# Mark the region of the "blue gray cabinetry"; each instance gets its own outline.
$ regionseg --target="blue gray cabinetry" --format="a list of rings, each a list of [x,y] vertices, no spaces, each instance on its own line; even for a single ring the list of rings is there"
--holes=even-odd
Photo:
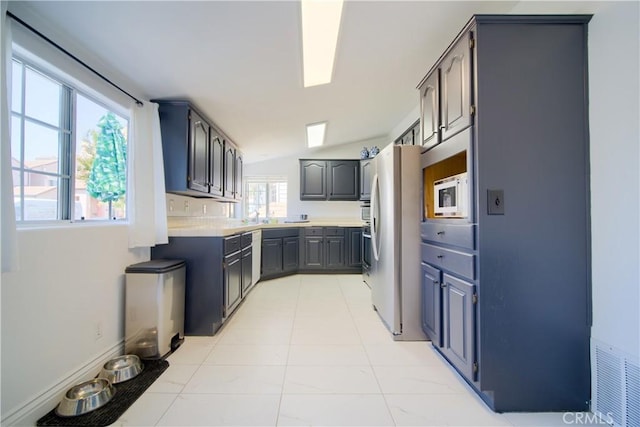
[[[334,160],[300,159],[300,200],[332,200],[355,201],[360,199],[360,164],[358,160]]]
[[[370,158],[365,160],[360,160],[360,201],[370,201],[371,194],[372,178],[372,164]]]
[[[224,198],[231,201],[239,200],[242,196],[242,154],[228,137],[188,101],[153,100],[159,104],[159,112],[162,137],[166,192],[201,197],[209,197]]]
[[[261,279],[267,279],[300,272],[305,273],[360,273],[362,269],[361,227],[304,227],[300,228],[276,228],[263,230]]]
[[[224,238],[223,286],[224,290],[224,317],[228,317],[241,301],[242,295],[243,269],[242,271],[243,263],[241,248],[241,235],[236,235]]]
[[[224,321],[238,306],[250,288],[252,266],[251,247],[244,236],[238,234],[226,237],[169,237],[169,243],[151,248],[151,259],[184,259],[186,263],[185,316],[185,335],[214,335],[222,325]]]
[[[453,365],[488,405],[496,411],[588,411],[590,396],[590,253],[588,157],[587,26],[591,16],[504,16],[482,15],[472,19],[419,84],[421,110],[424,220],[421,226],[422,250],[423,328],[437,350]],[[461,218],[439,218],[436,212],[435,183],[441,179],[466,172],[469,192],[464,199],[469,211]]]
[[[262,244],[261,255],[262,253],[261,279],[265,279],[277,277],[298,271],[299,241],[299,228],[275,228],[273,229],[264,229],[262,232]]]
[[[306,227],[302,229],[301,258],[303,261],[299,269],[308,272],[348,272],[352,270],[359,272],[361,269],[361,258],[357,261],[352,259],[361,253],[360,246],[361,228],[333,227]],[[357,248],[351,242],[355,237],[352,230],[359,230]]]

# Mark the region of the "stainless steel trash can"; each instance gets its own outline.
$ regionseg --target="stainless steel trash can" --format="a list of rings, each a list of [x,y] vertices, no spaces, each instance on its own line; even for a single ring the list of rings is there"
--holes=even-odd
[[[185,260],[166,260],[158,259],[131,265],[126,268],[125,317],[125,354],[135,354],[144,359],[156,359],[161,358],[171,351],[176,349],[183,341],[184,333],[185,281]]]

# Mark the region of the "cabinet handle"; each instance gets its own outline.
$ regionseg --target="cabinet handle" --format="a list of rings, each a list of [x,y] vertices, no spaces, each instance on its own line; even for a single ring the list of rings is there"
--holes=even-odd
[[[438,260],[439,259],[441,259],[445,256],[443,255],[437,255]]]
[[[436,235],[440,235],[441,236],[445,234],[445,231],[440,231],[436,233],[438,234]]]
[[[440,284],[438,280],[433,280],[433,284],[435,285],[439,285]]]
[[[441,288],[446,288],[447,286],[448,285],[444,282],[440,284]]]
[[[446,129],[446,126],[444,125],[441,125],[440,124],[439,129],[443,130]]]

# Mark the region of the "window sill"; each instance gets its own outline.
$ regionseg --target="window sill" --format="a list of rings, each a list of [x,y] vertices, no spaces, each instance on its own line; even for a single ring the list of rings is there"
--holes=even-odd
[[[58,229],[68,229],[91,228],[118,227],[129,226],[129,220],[98,220],[94,221],[88,220],[90,221],[52,221],[17,223],[16,228],[18,232],[23,231],[47,230]]]

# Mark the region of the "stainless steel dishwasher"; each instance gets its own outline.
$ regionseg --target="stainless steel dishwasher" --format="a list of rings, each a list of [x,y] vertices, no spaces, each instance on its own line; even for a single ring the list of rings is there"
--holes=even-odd
[[[256,284],[260,278],[261,268],[261,244],[262,230],[254,230],[252,233],[252,281],[251,286]]]

